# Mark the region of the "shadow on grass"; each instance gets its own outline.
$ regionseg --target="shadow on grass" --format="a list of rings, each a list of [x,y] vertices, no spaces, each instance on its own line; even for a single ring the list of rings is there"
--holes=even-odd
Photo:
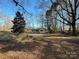
[[[32,52],[36,46],[39,46],[39,44],[35,42],[28,42],[24,44],[20,42],[18,44],[17,41],[14,42],[9,42],[11,43],[7,42],[5,43],[7,46],[1,48],[0,51],[1,52],[2,52],[15,51],[25,51],[23,52],[28,51]]]
[[[31,42],[27,42],[23,43],[19,42],[14,38],[12,33],[3,31],[1,32],[0,33],[0,52],[4,53],[10,51],[28,51],[32,52],[35,48],[36,46],[40,46],[40,44],[39,43],[35,41]],[[27,38],[26,39],[27,41]]]
[[[3,46],[0,48],[0,52],[4,53],[10,51],[22,51],[26,52],[27,51],[32,52],[36,50],[39,48],[36,49],[37,45],[38,47],[42,46],[43,46],[43,48],[41,54],[42,54],[44,55],[40,56],[40,59],[65,59],[63,58],[57,57],[57,53],[60,53],[62,51],[58,52],[55,50],[59,49],[57,48],[62,49],[53,45],[53,44],[57,44],[58,46],[58,43],[55,43],[50,40],[51,41],[47,40],[43,40],[45,39],[39,40],[35,39],[31,42],[24,42],[26,43],[17,42],[14,38],[13,40],[13,36],[10,36],[12,40],[4,41],[0,41],[0,45],[5,45],[4,46],[3,48]],[[79,43],[78,41],[69,40],[65,40],[65,41],[73,43],[75,42],[76,45],[77,41]],[[38,51],[40,51],[39,49]],[[45,43],[45,44],[44,45],[44,43]],[[40,47],[40,49],[41,49],[41,48]]]

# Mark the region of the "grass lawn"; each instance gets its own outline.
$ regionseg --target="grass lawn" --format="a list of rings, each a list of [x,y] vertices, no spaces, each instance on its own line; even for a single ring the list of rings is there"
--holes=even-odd
[[[40,35],[38,34],[28,34],[28,35],[25,33],[24,33],[20,35],[16,36],[13,34],[9,32],[3,32],[5,31],[1,32],[0,33],[0,59],[79,59],[79,41],[77,37],[77,40],[75,36],[75,38],[71,37],[69,39],[65,39],[69,37],[63,38],[62,37],[62,36],[58,34],[58,36],[55,34],[56,35],[52,34],[47,34],[49,35],[45,34]],[[59,36],[61,38],[56,38]]]

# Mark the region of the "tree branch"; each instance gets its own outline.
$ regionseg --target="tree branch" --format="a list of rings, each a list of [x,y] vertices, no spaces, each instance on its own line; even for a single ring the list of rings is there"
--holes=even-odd
[[[67,2],[64,0],[62,1],[64,2],[66,7],[64,8],[62,5],[61,3],[60,6],[64,11],[66,11],[69,16],[72,17],[71,12],[69,11]]]
[[[78,18],[75,20],[79,20],[79,16]]]
[[[59,21],[64,24],[69,25],[71,24],[69,24],[64,22],[56,18],[54,18],[58,21]]]
[[[75,4],[76,8],[75,6],[76,10],[79,6],[79,0],[75,0]]]
[[[50,1],[53,5],[53,1],[51,0]]]
[[[68,0],[71,10],[72,15],[73,13],[73,7],[70,1],[71,0]]]
[[[25,12],[32,16],[23,6],[19,4],[20,3],[15,0],[12,1],[16,4],[17,7],[17,5],[21,7]]]
[[[57,13],[60,17],[61,18],[65,21],[69,23],[70,24],[72,23],[66,19],[62,16],[61,15],[58,11],[56,11]]]

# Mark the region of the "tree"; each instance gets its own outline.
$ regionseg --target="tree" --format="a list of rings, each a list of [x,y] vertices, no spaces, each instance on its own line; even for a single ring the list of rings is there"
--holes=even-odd
[[[48,8],[50,9],[46,11],[46,15],[47,23],[47,27],[50,33],[53,29],[53,32],[56,32],[57,28],[57,20],[54,20],[57,18],[55,18],[56,16],[56,12],[52,9],[52,4],[50,8]]]
[[[76,21],[79,20],[78,12],[79,6],[79,0],[60,0],[62,1],[56,0],[56,2],[52,2],[52,0],[50,0],[52,3],[52,10],[54,8],[57,13],[61,19],[65,21],[68,25],[72,26],[72,35],[76,35]],[[69,18],[68,19],[68,17],[69,17]],[[70,18],[72,19],[69,19]]]
[[[20,34],[18,33],[24,32],[25,25],[25,21],[20,12],[18,11],[17,10],[16,16],[13,21],[12,21],[14,25],[13,24],[12,30],[13,28],[12,32],[15,33]]]
[[[42,2],[39,2],[38,8],[42,10],[42,13],[46,14],[43,16],[47,19],[43,21],[45,22],[42,22],[46,25],[45,26],[50,33],[52,32],[50,31],[55,32],[56,32],[57,28],[57,21],[59,20],[55,20],[56,12],[52,9],[52,5],[50,4],[49,0],[39,0]],[[42,6],[41,7],[41,5],[42,5]]]

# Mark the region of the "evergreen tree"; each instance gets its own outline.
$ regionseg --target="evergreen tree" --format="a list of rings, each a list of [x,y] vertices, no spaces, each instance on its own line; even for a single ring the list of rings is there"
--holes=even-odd
[[[24,32],[25,25],[25,21],[23,16],[22,18],[22,14],[18,11],[17,10],[16,15],[13,21],[12,21],[14,25],[13,24],[12,31],[14,33],[19,33],[17,34]]]

